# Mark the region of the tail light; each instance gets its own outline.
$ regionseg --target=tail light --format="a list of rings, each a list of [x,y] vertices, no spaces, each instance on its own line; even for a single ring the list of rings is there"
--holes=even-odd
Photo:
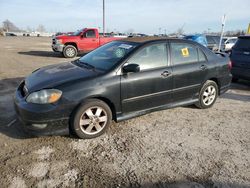
[[[232,61],[230,61],[229,60],[228,65],[229,70],[231,70],[233,65]]]

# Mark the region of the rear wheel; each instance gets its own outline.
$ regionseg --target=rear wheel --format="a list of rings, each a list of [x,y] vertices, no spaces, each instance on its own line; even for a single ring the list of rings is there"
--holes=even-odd
[[[68,45],[64,47],[63,52],[64,57],[69,58],[73,58],[77,56],[77,50],[75,46],[71,45]]]
[[[197,107],[203,109],[211,107],[215,102],[218,96],[218,87],[216,83],[213,81],[210,80],[206,81],[201,90],[199,94],[199,102],[195,104]]]
[[[73,130],[76,135],[80,138],[89,139],[97,137],[104,133],[105,131],[111,123],[112,119],[112,113],[108,105],[102,101],[100,100],[93,99],[85,102],[79,108],[76,112],[72,120],[71,126],[71,130]]]
[[[237,82],[238,80],[238,78],[233,77],[232,80],[232,82]]]

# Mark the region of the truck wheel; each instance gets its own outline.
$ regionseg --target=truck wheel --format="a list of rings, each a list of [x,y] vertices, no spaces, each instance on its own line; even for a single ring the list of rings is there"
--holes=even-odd
[[[199,108],[204,109],[212,107],[216,100],[218,96],[218,87],[216,83],[213,81],[209,80],[207,81],[206,81],[202,88],[199,94],[199,103],[198,101],[195,105]]]
[[[73,58],[77,56],[77,49],[72,45],[66,45],[68,46],[64,47],[63,52],[64,57],[69,58]]]
[[[237,82],[238,80],[238,78],[233,77],[232,80],[232,82]]]
[[[70,129],[74,133],[80,138],[87,139],[89,139],[97,137],[104,133],[105,131],[111,123],[112,119],[112,113],[108,105],[104,102],[100,100],[95,99],[91,99],[86,101],[78,108],[71,120]]]

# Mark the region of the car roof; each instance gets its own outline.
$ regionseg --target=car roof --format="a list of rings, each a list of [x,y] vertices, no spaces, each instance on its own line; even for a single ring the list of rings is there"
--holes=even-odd
[[[170,38],[164,37],[159,37],[149,36],[147,37],[130,37],[122,39],[120,40],[123,41],[129,42],[144,43],[153,41],[157,41],[169,39]]]
[[[177,42],[184,42],[189,43],[195,45],[201,46],[203,47],[202,45],[194,41],[185,39],[170,37],[162,37],[152,36],[148,36],[146,37],[130,37],[121,39],[120,41],[128,42],[132,42],[142,45],[153,42],[161,41],[165,41],[167,40]]]
[[[128,42],[132,42],[137,43],[142,45],[147,43],[161,41],[169,40],[172,41],[178,41],[182,42],[181,41],[190,43],[195,44],[197,43],[195,42],[190,40],[178,38],[170,37],[160,37],[154,36],[150,37],[152,36],[149,36],[145,37],[130,37],[121,39],[120,41]]]
[[[237,37],[243,39],[245,38],[248,39],[250,38],[250,35],[244,35]]]

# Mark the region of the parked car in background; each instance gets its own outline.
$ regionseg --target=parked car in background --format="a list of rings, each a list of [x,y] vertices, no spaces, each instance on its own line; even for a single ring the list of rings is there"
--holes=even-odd
[[[23,122],[25,129],[34,134],[41,135],[62,134],[70,130],[80,138],[92,138],[102,135],[113,119],[117,122],[139,116],[153,111],[194,104],[198,107],[203,109],[212,107],[216,100],[217,96],[222,94],[229,88],[231,80],[230,68],[231,66],[229,58],[225,56],[219,56],[196,42],[180,39],[176,39],[153,37],[139,37],[137,38],[129,38],[108,43],[99,48],[72,62],[48,66],[39,69],[35,71],[24,80],[17,88],[15,96],[15,108],[19,119]]]
[[[206,35],[207,42],[208,46],[207,46],[210,50],[214,51],[218,51],[219,50],[220,40],[220,36],[212,35]],[[225,45],[222,41],[221,46],[221,51],[225,51]]]
[[[22,36],[33,37],[40,37],[41,35],[41,33],[39,32],[25,32],[27,33],[23,33]]]
[[[236,42],[237,41],[237,37],[231,37],[227,38],[224,42],[225,46],[225,50],[226,52],[230,51]]]
[[[199,43],[206,47],[207,47],[207,41],[205,35],[201,34],[196,34],[194,35],[188,35],[184,37],[184,39],[191,40]]]
[[[219,50],[220,36],[212,35],[196,34],[194,35],[188,35],[183,38],[185,39],[192,40],[197,42],[205,46],[211,50],[213,51],[217,51]],[[225,45],[222,41],[221,48],[222,53],[225,49]]]
[[[54,34],[54,37],[62,35],[71,35],[75,33],[73,32],[58,32]]]
[[[235,44],[232,48],[232,50],[230,56],[232,64],[232,69],[233,81],[238,81],[236,80],[241,79],[250,80],[250,36],[240,36]]]
[[[84,28],[70,35],[59,35],[52,39],[52,47],[53,51],[62,53],[64,57],[69,58],[71,58],[76,57],[79,52],[86,53],[87,53],[93,50],[102,45],[115,40],[119,40],[121,38],[117,37],[101,37],[99,34],[98,30],[94,28]]]
[[[18,36],[16,34],[8,32],[7,33],[6,31],[5,36]]]

